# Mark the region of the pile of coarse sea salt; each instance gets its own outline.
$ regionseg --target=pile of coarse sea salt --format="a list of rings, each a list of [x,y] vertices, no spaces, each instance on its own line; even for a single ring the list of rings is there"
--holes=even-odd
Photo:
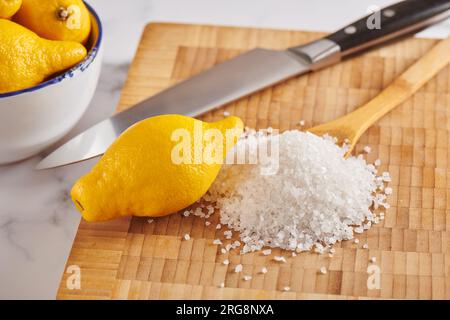
[[[392,179],[386,171],[377,177],[380,161],[376,160],[374,165],[366,163],[362,155],[345,159],[346,146],[339,147],[331,137],[319,137],[313,134],[296,130],[288,131],[281,134],[271,134],[271,130],[257,132],[250,130],[245,133],[232,152],[232,157],[241,152],[248,154],[270,144],[275,138],[278,145],[277,169],[267,175],[268,162],[259,160],[257,164],[225,164],[216,180],[201,202],[206,203],[192,211],[193,214],[208,219],[217,207],[220,211],[220,223],[239,233],[243,246],[240,253],[245,253],[260,250],[265,247],[280,248],[298,252],[312,250],[321,253],[338,241],[354,239],[354,233],[361,233],[384,218],[384,212],[377,216],[372,210],[380,208],[387,209],[386,196],[392,190],[384,185]],[[235,240],[226,251],[242,245]],[[231,231],[225,231],[226,238],[231,240]],[[203,208],[207,208],[207,213],[203,213]]]

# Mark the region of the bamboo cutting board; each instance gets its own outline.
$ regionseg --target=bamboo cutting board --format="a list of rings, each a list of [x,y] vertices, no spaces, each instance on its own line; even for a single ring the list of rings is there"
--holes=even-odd
[[[381,170],[391,172],[394,192],[389,199],[391,206],[384,221],[358,236],[360,244],[349,241],[336,245],[336,255],[331,259],[327,254],[303,253],[294,258],[287,254],[287,263],[281,264],[259,253],[240,255],[236,252],[222,255],[212,239],[223,238],[223,230],[216,231],[218,212],[213,217],[211,226],[206,227],[203,219],[176,214],[148,223],[146,219],[132,218],[103,223],[81,223],[66,266],[78,265],[81,271],[81,289],[69,290],[66,285],[70,273],[63,274],[57,298],[62,299],[315,299],[391,298],[450,299],[450,162],[449,152],[450,106],[450,68],[446,68],[415,95],[376,124],[364,135],[357,146],[359,152],[366,144],[373,148],[368,160],[382,159]],[[298,122],[303,119],[308,127],[329,121],[350,112],[370,99],[435,44],[435,40],[409,39],[400,43],[376,50],[318,72],[293,79],[208,113],[200,118],[208,121],[222,119],[224,110],[242,118],[247,126],[257,128],[300,129]],[[305,32],[157,23],[146,26],[117,110],[123,110],[177,82],[254,47],[285,48],[319,38],[322,34]],[[367,289],[367,269],[371,257],[376,257],[376,264],[381,270],[381,289]],[[245,266],[243,274],[234,273],[234,266],[240,262]],[[242,279],[244,273],[253,274],[253,279],[247,282]],[[267,275],[257,273],[264,265],[269,269]],[[327,274],[317,273],[321,266],[327,267]],[[189,241],[181,240],[186,232],[193,238]],[[222,265],[222,261],[228,258],[231,262],[229,266]],[[280,250],[273,250],[272,256],[283,254]],[[290,292],[282,292],[285,286],[290,286]],[[367,241],[369,249],[361,248]],[[226,288],[217,287],[223,281]]]

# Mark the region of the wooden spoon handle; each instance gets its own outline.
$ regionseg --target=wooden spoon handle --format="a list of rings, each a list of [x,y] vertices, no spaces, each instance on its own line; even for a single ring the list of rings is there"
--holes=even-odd
[[[348,127],[353,127],[355,134],[355,141],[373,124],[387,113],[409,98],[440,71],[450,63],[450,36],[446,39],[441,41],[409,68],[399,77],[376,97],[358,109],[344,117]]]

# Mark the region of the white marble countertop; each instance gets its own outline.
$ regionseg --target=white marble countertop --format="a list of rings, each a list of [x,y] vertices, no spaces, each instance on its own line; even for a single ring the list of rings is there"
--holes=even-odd
[[[132,0],[128,1],[110,0],[88,0],[99,13],[104,22],[106,46],[104,64],[99,84],[95,96],[87,113],[68,137],[72,136],[111,114],[114,110],[126,75],[128,66],[134,54],[143,26],[150,21],[162,21],[298,29],[309,30],[332,31],[365,14],[369,6],[374,4],[382,6],[395,2],[391,0],[244,0]],[[88,171],[94,162],[90,161],[64,168],[40,172],[32,170],[41,157],[35,157],[22,162],[6,166],[0,166],[0,299],[51,299],[55,298],[57,288],[80,218],[70,200],[69,190],[76,178]],[[450,20],[424,31],[420,35],[431,37],[444,37],[450,34]]]

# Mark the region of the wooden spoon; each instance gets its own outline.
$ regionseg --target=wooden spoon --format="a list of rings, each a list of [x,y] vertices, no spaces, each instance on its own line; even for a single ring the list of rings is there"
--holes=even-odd
[[[337,138],[339,144],[342,144],[348,138],[347,144],[349,147],[346,157],[350,155],[358,140],[365,131],[378,120],[390,111],[413,95],[419,89],[445,67],[450,63],[450,36],[446,39],[441,41],[409,68],[405,72],[373,99],[358,109],[342,117],[327,123],[306,130],[320,136],[328,134]]]

